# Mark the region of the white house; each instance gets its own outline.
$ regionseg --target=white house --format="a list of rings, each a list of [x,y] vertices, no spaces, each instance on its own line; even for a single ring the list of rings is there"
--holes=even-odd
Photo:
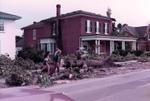
[[[15,20],[19,20],[21,17],[14,15],[2,12],[0,12],[0,54],[7,54],[13,59],[15,58],[16,50],[16,46],[15,39],[16,31],[17,31],[16,29]]]

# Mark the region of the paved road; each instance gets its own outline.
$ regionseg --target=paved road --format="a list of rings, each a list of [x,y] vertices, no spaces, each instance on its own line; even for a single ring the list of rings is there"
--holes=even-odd
[[[64,92],[64,93],[77,101],[150,101],[150,70],[145,70],[143,71],[130,73],[122,75],[118,75],[110,77],[97,79],[89,79],[75,82],[75,83],[66,84],[54,87],[43,89],[46,90],[51,91],[51,90],[59,92]]]

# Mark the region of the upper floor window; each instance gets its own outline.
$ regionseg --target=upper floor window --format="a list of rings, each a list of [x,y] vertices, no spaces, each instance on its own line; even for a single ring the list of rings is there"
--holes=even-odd
[[[100,24],[97,20],[97,22],[95,22],[95,27],[96,25],[95,30],[96,34],[99,34],[100,32]]]
[[[53,23],[52,28],[52,35],[56,35],[56,23]]]
[[[86,20],[85,27],[86,34],[87,33],[91,33],[92,31],[92,22],[90,20]]]
[[[106,35],[108,35],[109,31],[109,24],[108,23],[104,23],[103,26],[105,36]]]
[[[4,20],[1,20],[0,18],[0,31],[4,31]]]
[[[33,40],[36,40],[36,36],[37,32],[35,28],[33,31]]]

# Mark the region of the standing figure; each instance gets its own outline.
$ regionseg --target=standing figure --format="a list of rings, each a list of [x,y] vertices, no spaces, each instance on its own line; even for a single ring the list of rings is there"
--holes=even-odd
[[[59,73],[60,61],[61,60],[60,56],[62,51],[58,48],[57,47],[53,57],[54,65],[54,73],[56,70],[56,68],[58,73]]]
[[[50,73],[50,68],[49,61],[51,54],[52,56],[51,52],[47,52],[44,57],[43,65],[41,71],[45,71],[46,70],[49,75]]]

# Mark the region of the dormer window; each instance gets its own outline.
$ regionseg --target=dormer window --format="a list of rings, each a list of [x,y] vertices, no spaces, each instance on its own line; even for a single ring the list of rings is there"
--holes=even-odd
[[[33,29],[33,40],[36,40],[36,36],[37,32],[36,29]]]
[[[91,33],[92,31],[92,22],[90,20],[86,20],[85,27],[86,34],[87,33]]]
[[[3,32],[4,30],[4,20],[0,19],[0,32]]]

